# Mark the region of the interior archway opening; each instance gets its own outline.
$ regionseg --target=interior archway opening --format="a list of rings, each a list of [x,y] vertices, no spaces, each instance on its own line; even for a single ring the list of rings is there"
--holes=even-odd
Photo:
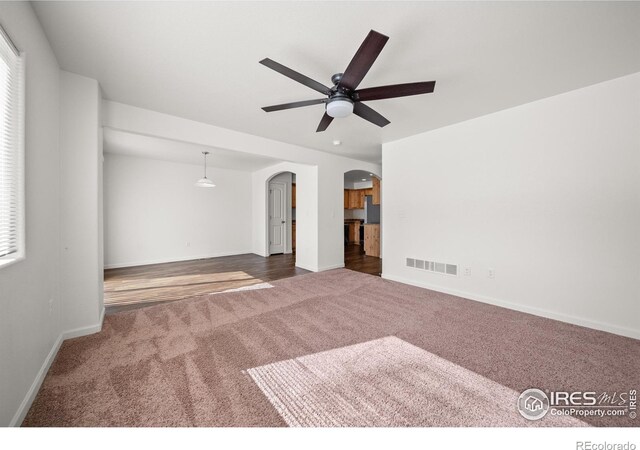
[[[268,256],[277,255],[292,255],[295,260],[296,244],[296,208],[297,204],[296,187],[296,174],[289,171],[274,174],[267,182],[268,186],[267,193],[268,197],[267,216],[267,252]]]
[[[382,272],[381,245],[381,180],[379,176],[370,172],[361,170],[351,170],[344,173],[344,258],[345,268],[373,275],[380,276]]]

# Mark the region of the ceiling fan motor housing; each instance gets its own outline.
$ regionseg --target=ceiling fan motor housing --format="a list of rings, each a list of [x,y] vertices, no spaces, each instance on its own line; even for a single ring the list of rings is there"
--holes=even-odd
[[[331,80],[335,87],[336,86],[337,86],[342,78],[343,74],[344,73],[335,73],[331,78]]]

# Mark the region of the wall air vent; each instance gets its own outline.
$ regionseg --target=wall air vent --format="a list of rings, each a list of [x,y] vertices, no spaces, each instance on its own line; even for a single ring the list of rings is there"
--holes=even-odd
[[[406,258],[406,266],[413,268],[441,274],[447,275],[458,276],[458,265],[454,264],[424,260],[413,258]]]
[[[406,258],[406,266],[409,267],[415,267],[415,259],[411,258]]]

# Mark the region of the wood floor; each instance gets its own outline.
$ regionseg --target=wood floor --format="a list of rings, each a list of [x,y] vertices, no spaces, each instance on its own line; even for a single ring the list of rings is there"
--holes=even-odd
[[[107,314],[138,308],[144,306],[195,297],[207,294],[245,287],[307,273],[308,271],[295,267],[295,255],[291,254],[270,256],[266,258],[251,254],[150,265],[105,270],[104,281],[104,300]],[[366,256],[361,245],[351,244],[345,247],[345,267],[352,270],[378,276],[381,272],[381,259]]]
[[[194,297],[206,294],[240,288],[293,276],[309,272],[295,267],[295,254],[277,255],[266,258],[250,254],[150,265],[105,270],[104,291],[104,299],[108,314],[141,306]]]
[[[345,268],[352,270],[377,276],[380,276],[382,271],[382,259],[365,255],[363,245],[349,244],[345,248]]]

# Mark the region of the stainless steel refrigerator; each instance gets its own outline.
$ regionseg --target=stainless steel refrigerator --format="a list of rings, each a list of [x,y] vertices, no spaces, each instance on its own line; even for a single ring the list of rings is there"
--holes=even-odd
[[[372,201],[372,196],[365,196],[365,223],[369,223],[376,224],[380,223],[380,205],[374,205]]]

